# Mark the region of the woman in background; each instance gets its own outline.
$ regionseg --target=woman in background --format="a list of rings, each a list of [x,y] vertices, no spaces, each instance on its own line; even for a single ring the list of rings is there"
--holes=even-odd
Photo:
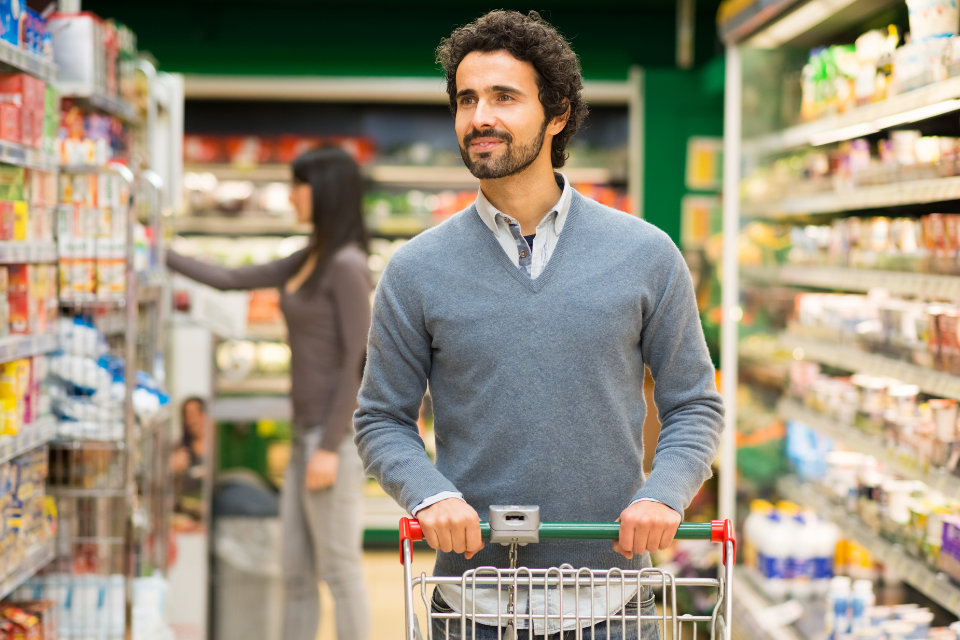
[[[286,322],[291,353],[292,399],[295,437],[281,497],[281,516],[284,533],[283,563],[286,592],[283,640],[315,640],[320,622],[319,580],[327,583],[334,600],[338,640],[367,640],[369,636],[369,606],[361,568],[362,521],[364,472],[352,436],[352,414],[356,408],[370,321],[367,235],[362,214],[362,179],[358,165],[348,153],[335,147],[307,151],[293,162],[290,198],[300,222],[314,224],[308,247],[287,257],[264,265],[224,269],[168,251],[168,268],[219,290],[244,290],[277,287],[280,292],[280,306]]]
[[[209,425],[205,402],[202,398],[194,396],[184,400],[181,406],[182,416],[182,437],[172,456],[171,464],[174,477],[174,495],[175,499],[174,524],[179,531],[197,530],[203,520],[203,508],[202,499],[205,470],[204,466],[205,448],[205,432]]]

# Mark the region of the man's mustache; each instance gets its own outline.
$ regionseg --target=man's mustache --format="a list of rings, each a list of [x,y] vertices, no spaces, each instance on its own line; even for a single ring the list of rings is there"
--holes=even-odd
[[[463,146],[466,147],[474,140],[478,138],[495,138],[511,144],[513,140],[513,136],[506,132],[494,129],[490,129],[481,131],[476,129],[464,136],[463,141]]]

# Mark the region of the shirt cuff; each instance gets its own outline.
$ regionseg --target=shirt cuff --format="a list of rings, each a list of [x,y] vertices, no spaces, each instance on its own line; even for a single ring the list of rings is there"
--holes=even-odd
[[[412,509],[411,513],[415,518],[419,511],[439,502],[446,499],[453,498],[463,500],[463,494],[459,492],[448,491],[444,491],[424,499]]]
[[[631,506],[636,503],[645,501],[654,502],[660,504],[666,504],[655,499],[647,497],[643,498],[639,498],[631,502],[629,506]],[[669,508],[673,509],[672,507]],[[664,505],[669,506],[670,505]]]

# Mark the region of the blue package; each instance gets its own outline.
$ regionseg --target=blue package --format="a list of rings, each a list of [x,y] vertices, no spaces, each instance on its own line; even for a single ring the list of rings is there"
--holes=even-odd
[[[15,46],[19,46],[19,32],[21,12],[21,5],[20,0],[0,0],[0,39],[9,43]]]

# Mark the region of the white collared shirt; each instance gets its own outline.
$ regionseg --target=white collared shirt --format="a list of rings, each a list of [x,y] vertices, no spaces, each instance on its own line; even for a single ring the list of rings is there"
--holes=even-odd
[[[501,212],[492,205],[480,188],[475,205],[481,219],[497,238],[501,246],[514,265],[527,271],[531,279],[535,279],[542,273],[555,249],[566,220],[572,199],[572,189],[569,182],[563,174],[557,173],[558,183],[562,180],[562,190],[560,198],[554,206],[543,218],[537,226],[533,247],[528,247],[521,233],[520,224],[513,218]],[[527,251],[531,252],[529,256],[523,254]]]

